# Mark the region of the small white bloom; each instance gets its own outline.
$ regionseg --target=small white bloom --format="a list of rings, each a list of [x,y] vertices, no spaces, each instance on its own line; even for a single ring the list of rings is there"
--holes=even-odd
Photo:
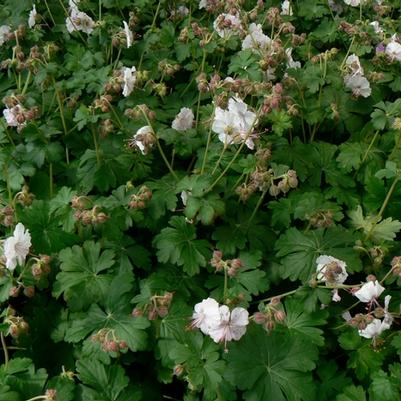
[[[294,61],[292,57],[292,48],[286,48],[285,51],[287,59],[287,68],[292,68],[296,69],[301,68],[301,63],[298,61]]]
[[[356,7],[360,5],[361,1],[362,0],[344,0],[344,3],[351,6]]]
[[[371,90],[369,81],[363,76],[359,75],[347,74],[344,78],[344,82],[346,86],[347,87],[352,90],[353,95],[357,97],[361,96],[366,98],[370,96],[371,94]]]
[[[352,295],[356,296],[361,302],[363,302],[367,303],[377,298],[378,298],[385,289],[384,287],[380,285],[380,284],[377,280],[375,281],[370,281],[362,285],[362,287]]]
[[[386,46],[385,53],[389,56],[392,61],[397,60],[397,61],[401,61],[401,44],[393,40]]]
[[[211,328],[219,325],[220,321],[220,316],[219,305],[217,301],[212,298],[207,298],[200,303],[196,304],[194,308],[194,312],[192,316],[192,322],[191,326],[199,328],[205,334],[209,334]]]
[[[188,7],[184,6],[185,5],[180,5],[177,9],[177,14],[181,16],[182,17],[184,17],[188,15],[189,14],[189,10]]]
[[[29,14],[28,23],[29,28],[33,28],[35,26],[36,22],[37,11],[36,10],[35,4],[34,4],[32,9]]]
[[[66,20],[66,27],[69,33],[76,31],[81,31],[88,34],[92,34],[95,24],[91,17],[85,13],[78,10],[77,6],[73,3],[69,3],[74,5],[70,7],[70,13]]]
[[[249,28],[249,33],[245,38],[242,43],[242,49],[261,49],[263,50],[269,47],[272,41],[268,36],[263,33],[261,24],[250,23]]]
[[[359,335],[363,337],[368,339],[375,338],[380,335],[383,331],[389,329],[390,325],[383,320],[382,322],[380,319],[375,318],[372,322],[367,325],[365,329],[359,330],[358,331]]]
[[[374,21],[369,24],[369,26],[370,24],[373,28],[375,32],[375,33],[380,34],[384,32],[382,28],[381,29],[380,25],[378,21]]]
[[[0,25],[0,46],[4,44],[8,39],[10,32],[11,34],[11,30],[10,26],[6,25],[2,25],[1,27]]]
[[[291,16],[293,15],[293,11],[291,6],[290,1],[286,0],[281,4],[281,15],[286,15]]]
[[[332,292],[333,296],[332,294],[332,300],[335,302],[339,302],[341,301],[341,297],[338,292],[338,289],[333,289]]]
[[[228,39],[232,34],[241,29],[241,21],[238,15],[228,14],[223,13],[218,16],[214,21],[213,26],[218,35],[222,38]]]
[[[128,67],[123,67],[122,71],[123,75],[123,82],[122,86],[123,90],[123,96],[125,97],[129,96],[132,92],[134,88],[134,85],[136,81],[136,69],[134,66],[130,68]]]
[[[21,265],[24,264],[27,255],[28,255],[31,244],[31,236],[28,230],[27,231],[22,223],[18,223],[14,230],[13,235],[5,240],[4,245],[4,255],[6,259],[6,268],[12,271],[16,268],[17,264]]]
[[[26,122],[25,118],[23,118],[23,122],[19,122],[22,121],[18,118],[23,117],[24,117],[24,108],[21,105],[17,104],[18,105],[11,107],[13,108],[7,108],[3,110],[3,114],[6,120],[8,126],[15,127],[17,127],[18,131],[22,129],[26,124]]]
[[[199,3],[199,9],[206,8],[208,5],[208,0],[201,0]]]
[[[213,340],[217,343],[222,342],[226,343],[228,341],[234,340],[238,340],[245,334],[246,330],[246,326],[248,325],[249,321],[248,317],[249,315],[247,310],[241,307],[237,307],[232,310],[231,314],[229,309],[226,305],[222,305],[219,309],[220,315],[220,320],[219,324],[211,327],[208,333]]]
[[[192,195],[192,192],[190,191],[182,191],[180,195],[183,205],[186,206],[187,204],[188,197]]]
[[[191,128],[194,120],[194,115],[191,109],[184,107],[183,107],[177,115],[172,123],[172,128],[178,131],[184,131]]]
[[[328,285],[342,284],[347,279],[348,275],[346,271],[346,264],[345,262],[328,255],[320,255],[316,260],[317,266],[316,270],[317,276],[317,280],[324,281]]]
[[[146,125],[137,130],[136,134],[135,134],[130,142],[130,146],[135,146],[140,150],[143,155],[146,155],[154,143],[153,139],[154,135],[154,132],[151,126]]]
[[[126,37],[126,44],[127,48],[130,48],[132,46],[133,40],[133,34],[129,28],[129,27],[126,21],[123,21],[124,31],[124,33]]]
[[[346,60],[346,65],[352,75],[363,75],[364,73],[364,71],[360,63],[359,57],[357,55],[353,54],[349,56],[348,56]]]

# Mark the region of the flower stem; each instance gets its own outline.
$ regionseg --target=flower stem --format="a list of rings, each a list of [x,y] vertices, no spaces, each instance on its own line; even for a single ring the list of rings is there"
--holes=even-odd
[[[197,128],[198,127],[199,119],[200,104],[201,100],[202,92],[198,89],[199,91],[197,103],[196,117],[195,128]],[[205,49],[203,49],[203,55],[201,64],[200,73],[203,73],[204,67],[205,67],[206,53]]]
[[[267,189],[265,189],[262,193],[251,215],[251,216],[248,221],[247,226],[247,230],[249,230],[249,228],[259,208],[260,207],[267,192]]]
[[[4,355],[5,367],[7,368],[8,363],[9,361],[9,356],[7,346],[5,341],[4,334],[3,332],[0,332],[0,336],[1,344],[3,349]]]
[[[379,212],[378,217],[381,219],[385,210],[394,191],[396,186],[400,179],[400,177],[396,176],[388,192]]]
[[[227,148],[228,147],[226,143],[224,143],[224,146],[222,152],[221,152],[218,160],[217,161],[211,174],[211,176],[213,176],[217,169]]]
[[[261,300],[256,302],[262,303],[260,302],[266,302],[272,300],[274,298],[281,298],[285,297],[289,295],[295,294],[299,289],[298,287],[297,289],[286,292],[282,294],[277,295],[269,297]]]
[[[97,139],[96,131],[94,125],[91,125],[91,129],[94,143],[96,155],[97,162],[97,166],[99,167],[101,163],[99,148],[99,147]]]

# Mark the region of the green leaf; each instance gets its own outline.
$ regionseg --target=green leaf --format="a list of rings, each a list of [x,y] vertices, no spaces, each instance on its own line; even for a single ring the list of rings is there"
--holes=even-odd
[[[366,397],[364,389],[360,386],[357,387],[353,385],[352,385],[350,386],[349,386],[344,389],[342,394],[340,394],[336,397],[336,401],[366,401]]]
[[[111,280],[111,275],[106,271],[113,266],[115,256],[113,251],[109,249],[102,252],[100,244],[92,241],[86,241],[82,247],[76,245],[71,248],[67,248],[62,250],[59,255],[61,272],[57,274],[55,283],[53,289],[53,293],[57,298],[64,292],[64,297],[74,309],[79,309],[86,308],[92,303],[97,302],[105,297]]]
[[[163,263],[171,262],[179,266],[183,266],[184,271],[191,276],[199,273],[201,266],[206,266],[207,260],[206,258],[209,253],[209,243],[205,240],[197,240],[194,226],[186,222],[185,218],[174,216],[170,220],[171,227],[165,228],[154,238],[154,244],[158,249],[157,254],[158,260]]]
[[[374,372],[371,376],[372,381],[369,389],[370,397],[370,401],[393,401],[399,399],[399,392],[396,386],[390,379],[386,373],[382,370]]]
[[[301,401],[314,401],[314,387],[311,374],[306,373],[314,369],[317,356],[317,351],[316,347],[300,338],[273,331],[269,336],[260,326],[251,326],[244,337],[238,342],[231,344],[227,356],[228,364],[225,376],[227,380],[246,392],[242,395],[246,401]]]
[[[340,166],[345,172],[349,172],[354,169],[358,169],[361,163],[363,156],[365,152],[365,148],[362,143],[357,142],[347,143],[349,142],[339,145],[340,153],[336,159]]]
[[[326,254],[337,258],[343,260],[347,263],[349,271],[360,271],[362,267],[361,262],[356,252],[351,248],[354,241],[353,236],[343,229],[336,227],[331,227],[325,231],[320,229],[305,233],[301,232],[295,228],[288,229],[277,241],[275,245],[277,252],[277,257],[279,257],[282,265],[280,272],[283,278],[289,278],[293,281],[299,279],[306,283],[311,279],[312,274],[316,272],[316,258],[321,255]]]

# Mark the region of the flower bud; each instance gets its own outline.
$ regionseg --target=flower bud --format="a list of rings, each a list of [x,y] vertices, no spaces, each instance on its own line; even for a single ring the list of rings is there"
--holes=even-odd
[[[173,370],[173,374],[177,376],[181,376],[183,374],[184,370],[184,366],[182,364],[179,364],[175,365]]]
[[[143,310],[137,307],[133,309],[132,314],[131,312],[132,317],[139,317],[143,316]]]
[[[264,313],[260,312],[255,312],[253,316],[255,324],[264,324],[266,321],[266,315]]]
[[[33,286],[28,286],[24,288],[23,292],[26,297],[31,298],[35,295],[35,287]]]
[[[281,310],[277,310],[276,312],[275,310],[274,316],[275,320],[279,322],[283,322],[286,318],[286,316],[285,312]]]

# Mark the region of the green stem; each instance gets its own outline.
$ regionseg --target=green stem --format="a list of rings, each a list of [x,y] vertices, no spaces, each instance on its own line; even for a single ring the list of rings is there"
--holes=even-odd
[[[101,163],[100,156],[99,148],[97,138],[95,127],[92,124],[91,129],[93,138],[95,149],[97,162],[97,166],[100,166]]]
[[[373,138],[370,143],[367,150],[366,151],[361,161],[361,166],[364,163],[370,151],[378,136],[379,132],[379,130],[376,130],[375,134],[374,134]]]
[[[24,85],[24,87],[21,94],[24,95],[26,93],[31,77],[32,74],[30,70],[28,71],[28,75]]]
[[[196,118],[195,128],[197,128],[199,121],[199,115],[200,107],[202,92],[199,90],[197,103]],[[203,54],[200,71],[200,74],[204,72],[203,71],[205,66],[206,55],[206,52],[203,48]]]
[[[396,177],[393,182],[389,190],[383,203],[379,212],[378,217],[381,219],[385,210],[392,195],[398,182],[400,179],[400,177]]]
[[[202,175],[204,172],[206,164],[207,159],[207,155],[211,140],[212,135],[212,131],[211,126],[209,129],[207,141],[206,146],[202,163],[201,171],[200,174]],[[213,114],[212,117],[213,119]]]
[[[41,395],[39,396],[38,396],[31,398],[25,401],[32,401],[41,400],[45,400],[49,398],[45,395]]]
[[[44,0],[46,7],[51,19],[54,26],[56,25],[56,23],[54,19],[51,11],[47,2],[47,0]]]
[[[228,147],[226,143],[224,143],[224,146],[222,152],[220,154],[219,158],[216,163],[212,171],[211,176],[213,176],[217,169],[227,148]]]
[[[351,48],[354,42],[355,38],[355,36],[353,36],[351,42],[349,46],[346,54],[340,66],[340,70],[342,70],[346,61],[347,58],[351,50]]]
[[[5,341],[4,334],[3,332],[0,332],[0,336],[1,344],[3,349],[4,355],[5,365],[6,369],[9,361],[9,356],[7,346]]]
[[[267,192],[267,189],[265,189],[262,193],[251,215],[251,216],[248,221],[247,226],[247,230],[249,230],[249,228],[259,208],[260,207]]]
[[[224,268],[224,288],[223,292],[224,302],[227,300],[228,284],[228,277],[227,270],[228,269]]]
[[[51,163],[49,163],[49,194],[50,200],[53,196],[53,164]]]
[[[67,136],[68,135],[68,131],[64,115],[64,110],[62,101],[61,96],[56,84],[54,77],[53,78],[53,84],[55,89],[56,97],[59,109],[60,116],[62,123],[63,128],[65,136]],[[68,165],[69,163],[68,148],[66,145],[66,161]]]
[[[263,300],[258,301],[259,303],[262,302],[266,302],[272,300],[274,298],[278,298],[280,299],[289,295],[295,294],[299,289],[298,287],[297,289],[286,292],[282,294],[277,295],[269,297],[270,298],[261,299]]]

